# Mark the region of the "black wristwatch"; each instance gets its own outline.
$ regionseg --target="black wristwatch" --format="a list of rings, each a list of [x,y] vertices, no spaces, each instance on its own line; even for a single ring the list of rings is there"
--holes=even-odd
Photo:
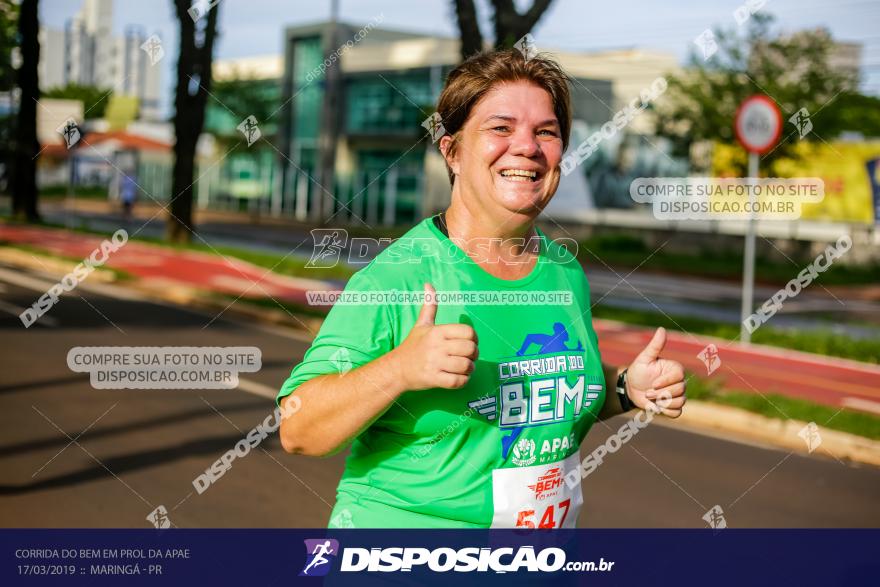
[[[627,394],[626,387],[626,381],[627,369],[624,369],[617,378],[616,389],[619,401],[624,412],[626,412],[636,407],[634,403],[630,399]]]

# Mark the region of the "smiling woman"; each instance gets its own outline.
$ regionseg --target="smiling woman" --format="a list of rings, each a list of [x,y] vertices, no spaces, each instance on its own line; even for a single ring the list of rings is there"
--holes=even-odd
[[[461,203],[478,216],[493,217],[501,212],[511,225],[533,218],[547,205],[558,187],[560,158],[568,145],[571,125],[571,109],[568,77],[552,60],[541,58],[525,59],[516,49],[480,55],[465,62],[450,74],[438,105],[438,111],[447,134],[440,143],[453,189],[452,223],[456,222],[455,194],[474,194],[477,199]]]
[[[477,54],[451,72],[437,106],[445,134],[438,143],[447,165],[453,192],[448,210],[421,222],[350,279],[345,292],[375,294],[364,299],[380,299],[383,292],[423,292],[416,303],[336,303],[302,362],[294,368],[278,395],[279,403],[301,402],[299,411],[281,423],[281,441],[287,452],[326,456],[352,444],[330,522],[331,527],[575,527],[583,499],[580,484],[561,481],[582,476],[579,446],[593,423],[637,406],[677,417],[684,403],[683,369],[679,363],[659,358],[667,336],[662,328],[626,369],[602,365],[591,318],[589,287],[582,268],[572,254],[549,241],[534,222],[558,188],[562,155],[568,144],[571,120],[568,78],[554,61],[540,56],[527,59],[516,50]],[[554,292],[571,293],[542,303],[471,303],[466,292],[502,292],[510,300],[529,300]],[[443,303],[437,304],[436,291],[444,292]]]

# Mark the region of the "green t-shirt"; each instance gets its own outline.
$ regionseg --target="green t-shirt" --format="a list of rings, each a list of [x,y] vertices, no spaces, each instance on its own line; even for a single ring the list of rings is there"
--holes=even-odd
[[[467,385],[460,389],[432,389],[406,392],[353,442],[331,516],[330,527],[573,527],[582,498],[579,485],[571,490],[563,480],[566,473],[578,465],[578,448],[605,401],[604,380],[595,332],[591,322],[589,288],[583,269],[570,253],[540,233],[541,251],[536,265],[527,277],[508,281],[488,274],[428,219],[419,223],[350,279],[343,295],[362,294],[363,305],[336,303],[328,314],[314,342],[279,391],[278,401],[313,377],[363,365],[390,351],[404,340],[417,319],[421,303],[396,303],[383,292],[421,293],[426,282],[433,284],[439,296],[436,324],[465,323],[473,325],[479,339],[479,359]]]

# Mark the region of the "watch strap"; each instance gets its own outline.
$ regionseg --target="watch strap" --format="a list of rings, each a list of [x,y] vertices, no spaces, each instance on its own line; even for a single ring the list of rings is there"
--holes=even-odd
[[[624,413],[625,412],[635,408],[635,404],[631,401],[627,394],[626,389],[627,369],[624,369],[618,376],[616,387],[617,395]]]

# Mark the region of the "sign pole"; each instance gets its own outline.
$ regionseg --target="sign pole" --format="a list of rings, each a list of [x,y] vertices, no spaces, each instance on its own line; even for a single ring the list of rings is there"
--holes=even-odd
[[[749,198],[752,208],[745,237],[744,250],[743,282],[741,308],[741,326],[740,341],[746,344],[750,343],[750,332],[746,327],[746,320],[751,315],[753,306],[755,251],[755,235],[756,231],[755,208],[756,197],[752,186]],[[757,182],[759,163],[758,153],[750,152],[748,162],[749,183],[754,186]]]
[[[748,98],[741,103],[734,117],[734,130],[738,140],[748,152],[749,218],[744,238],[743,271],[743,281],[741,305],[741,320],[740,341],[745,344],[750,344],[750,331],[746,328],[747,319],[752,315],[754,291],[755,248],[756,226],[756,209],[757,199],[755,188],[759,181],[759,155],[770,152],[777,143],[781,134],[782,126],[781,112],[775,102],[767,96],[759,94]]]

